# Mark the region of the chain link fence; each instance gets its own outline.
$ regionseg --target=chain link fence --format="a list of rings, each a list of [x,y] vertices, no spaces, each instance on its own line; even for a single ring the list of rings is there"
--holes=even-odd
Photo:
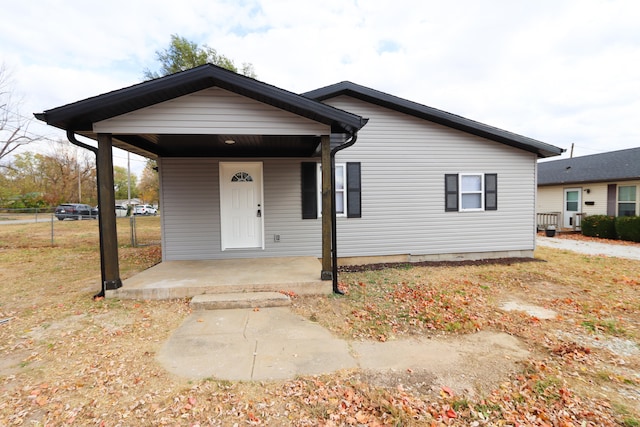
[[[5,222],[10,223],[14,221],[21,221],[44,222],[49,221],[51,216],[55,212],[55,207],[43,207],[41,208],[22,208],[18,209],[4,208],[0,208],[0,222]]]
[[[78,231],[82,231],[82,238],[89,238],[94,237],[97,241],[99,230],[97,217],[59,220],[54,215],[55,208],[26,208],[24,209],[0,209],[0,227],[7,225],[18,225],[29,229],[29,246],[53,246],[69,244],[73,244],[73,240],[78,238]],[[120,246],[142,247],[143,246],[160,245],[161,241],[160,222],[160,216],[134,215],[116,218],[116,227]],[[83,222],[83,226],[78,226],[76,222]]]

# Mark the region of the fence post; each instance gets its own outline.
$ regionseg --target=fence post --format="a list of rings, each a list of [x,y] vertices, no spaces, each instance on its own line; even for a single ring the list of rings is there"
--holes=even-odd
[[[54,244],[54,216],[55,216],[52,212],[51,217],[51,245],[53,248]]]
[[[135,215],[131,214],[130,219],[131,240],[131,246],[133,247],[137,247],[136,225],[136,222]]]

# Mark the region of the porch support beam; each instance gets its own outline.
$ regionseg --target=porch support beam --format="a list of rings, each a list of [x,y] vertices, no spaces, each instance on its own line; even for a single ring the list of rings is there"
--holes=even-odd
[[[120,288],[122,284],[119,273],[118,249],[115,212],[114,208],[115,204],[112,147],[112,134],[99,133],[97,137],[98,147],[96,159],[97,171],[99,210],[98,214],[99,222],[100,252],[102,280],[102,295],[107,290]]]
[[[331,239],[332,235],[332,218],[331,197],[332,193],[331,188],[331,158],[330,135],[321,135],[321,144],[322,188],[322,264],[321,280],[332,280],[332,262],[331,253],[332,243]]]

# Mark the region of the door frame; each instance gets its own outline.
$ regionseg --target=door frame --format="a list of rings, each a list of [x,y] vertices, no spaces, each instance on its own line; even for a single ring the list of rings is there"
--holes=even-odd
[[[563,228],[574,228],[577,224],[572,224],[570,218],[571,218],[568,212],[574,212],[567,210],[567,192],[577,192],[578,196],[577,205],[578,209],[576,213],[581,213],[582,197],[582,188],[576,187],[570,188],[563,188]]]
[[[246,162],[240,161],[221,161],[219,164],[219,194],[220,216],[220,233],[221,251],[257,249],[265,250],[265,239],[264,220],[265,216],[264,205],[264,171],[263,162],[259,161]],[[229,168],[237,169],[243,166],[259,167],[259,177],[260,181],[258,186],[259,196],[259,202],[261,213],[259,223],[259,237],[260,241],[257,246],[243,247],[235,247],[231,248],[226,246],[229,242],[225,242],[226,238],[223,229],[224,216],[226,213],[223,201],[224,195],[223,185],[226,183],[224,177]]]

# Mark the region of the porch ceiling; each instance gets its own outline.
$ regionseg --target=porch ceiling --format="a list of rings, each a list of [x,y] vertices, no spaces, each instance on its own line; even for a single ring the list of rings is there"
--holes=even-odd
[[[151,158],[162,157],[190,157],[194,156],[217,157],[307,157],[319,154],[320,137],[316,136],[280,135],[193,135],[162,134],[158,135],[114,135],[114,146]],[[225,141],[235,141],[230,145]]]

